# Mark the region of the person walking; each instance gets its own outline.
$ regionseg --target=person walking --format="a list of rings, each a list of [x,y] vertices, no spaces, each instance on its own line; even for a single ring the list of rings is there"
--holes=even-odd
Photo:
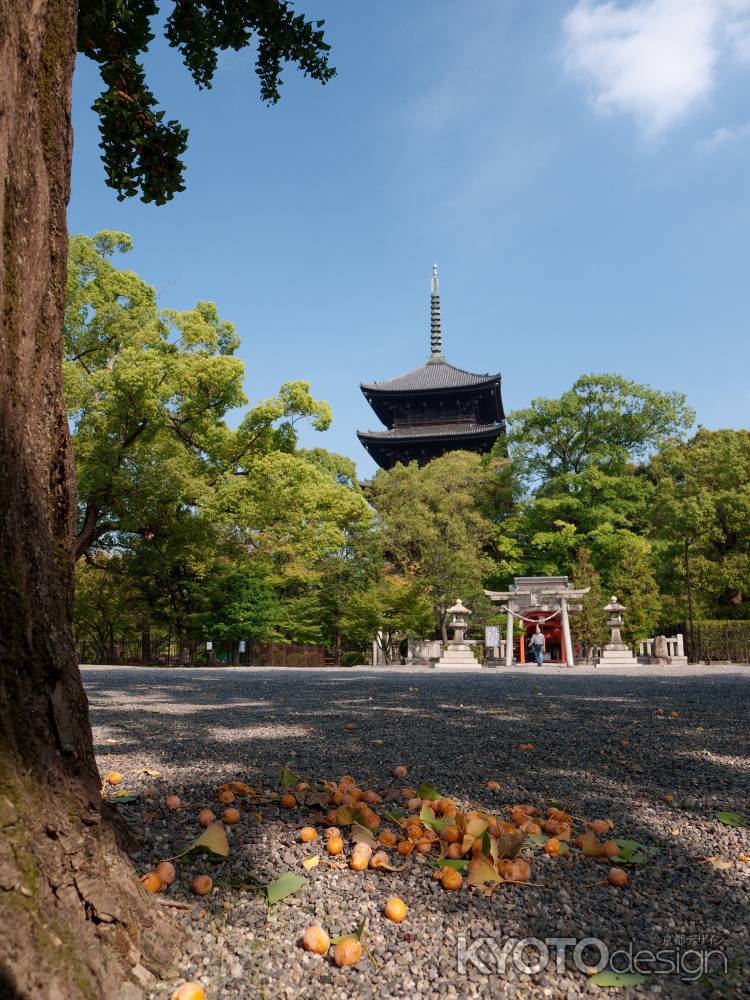
[[[537,665],[541,667],[544,663],[545,637],[537,623],[535,631],[530,641],[531,649]]]

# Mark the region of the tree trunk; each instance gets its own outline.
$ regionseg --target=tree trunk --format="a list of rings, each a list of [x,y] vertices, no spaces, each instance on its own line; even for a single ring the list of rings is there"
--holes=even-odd
[[[139,996],[138,977],[148,977],[143,965],[156,965],[157,952],[176,932],[156,913],[116,840],[117,819],[101,803],[86,699],[75,657],[71,626],[73,583],[74,471],[62,390],[61,361],[67,239],[65,218],[71,153],[70,100],[76,33],[76,5],[68,0],[0,0],[0,422],[0,957],[0,995],[50,999]]]

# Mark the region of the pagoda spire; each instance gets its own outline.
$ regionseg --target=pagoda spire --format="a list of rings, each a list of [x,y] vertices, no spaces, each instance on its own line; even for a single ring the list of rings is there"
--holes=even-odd
[[[431,356],[429,360],[434,361],[444,361],[442,351],[442,334],[440,304],[439,285],[438,271],[437,264],[433,264],[431,284]]]

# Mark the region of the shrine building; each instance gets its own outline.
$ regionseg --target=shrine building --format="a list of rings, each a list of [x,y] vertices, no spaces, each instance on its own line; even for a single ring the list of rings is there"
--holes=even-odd
[[[389,469],[399,462],[405,464],[415,461],[422,465],[450,451],[489,452],[499,436],[505,433],[505,416],[502,403],[500,374],[476,374],[451,365],[443,355],[439,284],[436,265],[434,266],[431,287],[431,354],[423,365],[407,373],[388,380],[360,385],[362,392],[386,430],[356,432],[360,442],[380,467]]]

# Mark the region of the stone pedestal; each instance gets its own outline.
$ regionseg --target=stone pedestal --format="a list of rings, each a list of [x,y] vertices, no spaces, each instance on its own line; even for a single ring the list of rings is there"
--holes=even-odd
[[[447,646],[443,654],[436,664],[436,668],[482,669],[468,645],[464,640],[464,634],[468,625],[465,616],[470,615],[470,610],[464,606],[459,599],[455,605],[447,610],[452,617],[451,626],[454,632],[453,640]]]
[[[482,669],[467,643],[450,642],[446,648],[444,653],[436,664],[436,667],[459,667],[464,668],[468,667],[473,668]]]
[[[594,660],[595,667],[624,667],[637,665],[638,661],[629,648],[622,640],[621,629],[623,622],[622,613],[625,609],[613,595],[609,603],[604,609],[610,613],[607,623],[611,631],[611,641],[603,648],[599,657]]]

